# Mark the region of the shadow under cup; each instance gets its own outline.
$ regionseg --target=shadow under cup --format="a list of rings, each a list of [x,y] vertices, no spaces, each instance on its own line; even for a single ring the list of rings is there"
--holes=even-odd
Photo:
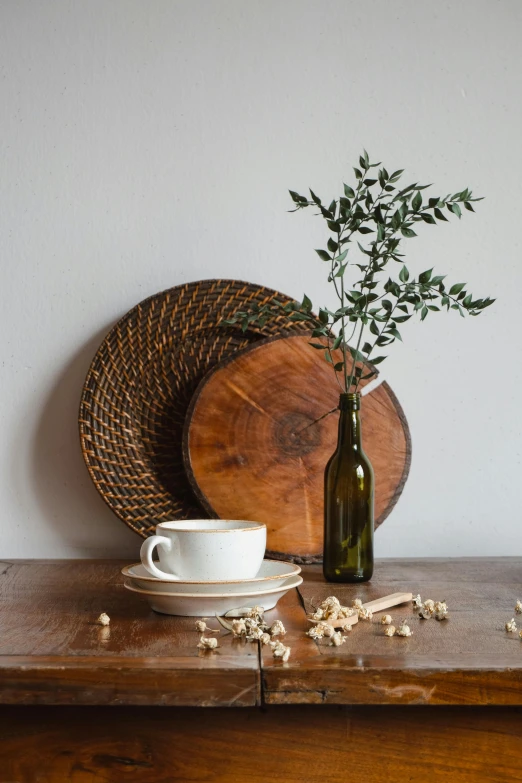
[[[181,579],[193,581],[228,581],[255,578],[263,561],[266,545],[266,526],[260,523],[248,521],[206,519],[165,522],[159,524],[156,528],[156,535],[146,539],[141,548],[141,561],[151,575],[164,579]],[[153,553],[156,548],[159,559],[159,567],[152,560]]]

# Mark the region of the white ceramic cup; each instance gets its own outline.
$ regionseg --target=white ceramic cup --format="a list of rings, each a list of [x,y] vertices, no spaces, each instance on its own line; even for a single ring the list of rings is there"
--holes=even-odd
[[[156,525],[156,534],[145,540],[140,553],[142,563],[151,575],[164,579],[205,580],[222,581],[255,578],[263,561],[266,544],[266,525],[255,522],[207,519],[165,522]],[[152,560],[153,551],[158,547],[160,569]]]

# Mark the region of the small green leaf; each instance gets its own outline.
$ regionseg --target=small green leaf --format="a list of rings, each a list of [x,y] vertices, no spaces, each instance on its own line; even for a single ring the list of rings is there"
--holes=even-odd
[[[321,308],[319,311],[319,316],[318,316],[321,323],[325,325],[329,323],[329,318],[328,314],[325,310]]]
[[[369,179],[364,179],[363,182],[367,187],[370,187],[376,184],[377,180],[368,178]]]
[[[369,228],[365,226],[362,226],[358,228],[359,233],[364,234],[375,233],[374,230]]]
[[[354,167],[354,172],[357,179],[362,179],[362,172],[358,169]]]
[[[454,296],[458,294],[464,289],[465,285],[465,283],[459,284],[461,283],[457,284],[454,284],[450,289],[449,294],[450,296]]]
[[[370,332],[375,335],[378,336],[379,334],[379,329],[375,321],[373,319],[370,325]]]
[[[344,184],[344,192],[346,197],[352,200],[355,196],[355,192],[351,187],[346,184]]]
[[[366,342],[365,342],[362,348],[362,352],[367,354],[372,350],[372,346],[370,343]]]
[[[334,365],[334,370],[337,372],[342,372],[344,369],[344,362],[339,362]]]
[[[390,178],[390,182],[394,182],[401,178],[402,173],[403,175],[404,170],[398,170],[394,172],[393,172]]]
[[[338,244],[331,238],[329,238],[327,244],[328,250],[333,253],[335,253],[338,249]]]
[[[401,231],[402,235],[408,238],[416,237],[417,236],[416,232],[409,228],[401,227]]]
[[[291,190],[289,190],[290,195],[294,203],[300,204],[304,202],[307,202],[307,199],[301,196],[296,192]]]
[[[446,221],[447,223],[447,219],[439,208],[435,208],[434,211],[434,213],[437,218],[442,221]]]
[[[430,214],[426,213],[421,213],[421,217],[423,221],[429,224],[436,224],[436,220]]]
[[[330,230],[336,233],[339,233],[341,229],[341,225],[336,221],[333,221],[327,220],[327,224]]]
[[[333,343],[332,350],[334,350],[338,349],[342,342],[343,337],[341,332],[335,339]]]
[[[406,266],[403,266],[399,274],[399,279],[403,282],[407,282],[409,278],[409,272]]]
[[[421,320],[423,321],[426,317],[428,313],[428,310],[426,306],[423,306],[421,312]]]
[[[387,358],[386,356],[380,356],[376,357],[372,357],[370,361],[372,365],[377,365],[379,364]]]
[[[387,330],[387,334],[392,334],[395,338],[400,340],[401,342],[402,340],[402,338],[399,332],[396,328],[391,328]]]
[[[321,199],[310,189],[309,189],[312,199],[316,205],[321,206]]]
[[[324,350],[325,347],[324,344],[321,344],[309,342],[308,345],[309,345],[315,349],[320,349]]]
[[[419,281],[421,284],[425,284],[429,282],[431,277],[431,274],[433,270],[433,268],[430,269],[425,271],[419,275]]]
[[[461,218],[462,214],[460,207],[457,203],[450,203],[452,204],[448,204],[448,207],[450,211],[451,211],[460,218]]]
[[[312,302],[309,297],[305,294],[302,301],[301,305],[301,309],[307,312],[311,312],[311,311],[313,307]]]
[[[335,258],[334,260],[337,262],[341,263],[346,257],[348,253],[348,250],[344,250],[343,252],[336,257]]]
[[[331,261],[332,257],[324,250],[316,249],[315,251],[321,259],[321,260],[326,261]]]
[[[412,207],[414,211],[418,211],[422,205],[422,198],[421,194],[418,190],[412,201]]]

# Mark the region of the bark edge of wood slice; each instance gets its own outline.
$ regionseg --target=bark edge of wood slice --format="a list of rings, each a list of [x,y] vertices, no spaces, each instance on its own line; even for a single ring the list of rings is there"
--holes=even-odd
[[[197,499],[212,517],[227,519],[250,519],[267,524],[267,556],[305,563],[322,562],[323,520],[323,478],[325,465],[336,447],[338,414],[333,414],[311,426],[311,422],[338,404],[339,389],[331,366],[323,359],[323,353],[309,347],[309,335],[283,335],[260,341],[224,360],[205,376],[197,387],[188,409],[183,434],[183,457],[187,476]],[[375,474],[375,528],[382,524],[397,503],[408,476],[411,462],[411,437],[404,411],[388,383],[384,381],[362,398],[361,414],[364,448],[372,463]]]

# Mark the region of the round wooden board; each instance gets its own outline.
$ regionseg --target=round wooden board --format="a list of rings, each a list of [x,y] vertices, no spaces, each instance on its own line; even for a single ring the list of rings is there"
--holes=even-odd
[[[308,335],[277,337],[262,341],[223,361],[202,379],[192,399],[185,422],[183,442],[183,454],[186,472],[196,496],[210,515],[221,518],[257,520],[267,524],[269,555],[292,559],[296,562],[317,562],[321,560],[323,533],[323,477],[326,463],[336,447],[338,412],[308,427],[316,419],[338,405],[339,389],[332,368],[323,358],[323,353],[310,348]],[[375,509],[376,527],[384,521],[398,500],[408,475],[411,458],[411,441],[406,419],[397,398],[387,383],[383,382],[363,397],[361,414],[364,446],[375,470]]]

